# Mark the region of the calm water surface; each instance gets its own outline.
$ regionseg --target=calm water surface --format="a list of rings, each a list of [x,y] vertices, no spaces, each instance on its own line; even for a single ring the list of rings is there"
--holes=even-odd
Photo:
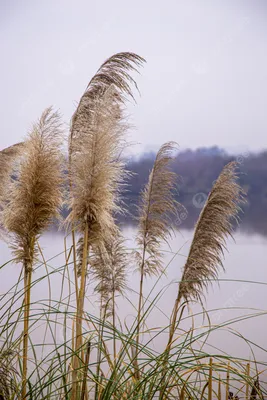
[[[255,356],[258,360],[267,361],[266,351],[267,347],[266,339],[267,335],[267,272],[266,259],[267,239],[259,235],[247,235],[237,232],[234,237],[236,241],[228,240],[228,251],[225,255],[225,272],[221,271],[219,275],[220,284],[216,283],[209,289],[204,302],[205,309],[209,311],[209,315],[213,324],[220,324],[233,318],[231,329],[227,327],[216,330],[209,336],[206,347],[207,351],[218,353],[213,346],[236,356],[253,359],[252,353],[247,343],[235,334],[239,332],[257,346],[252,345]],[[180,278],[182,269],[188,252],[192,237],[192,231],[181,230],[172,241],[169,248],[164,247],[167,268],[166,273],[156,285],[156,279],[147,279],[145,285],[145,296],[149,296],[148,304],[162,290],[161,294],[147,321],[149,327],[159,328],[167,325],[177,291],[177,282]],[[59,233],[47,233],[40,241],[49,272],[65,263],[64,248],[64,236]],[[130,265],[128,284],[130,289],[125,299],[119,298],[117,300],[119,318],[122,324],[130,326],[136,314],[133,304],[137,304],[138,275]],[[1,294],[9,290],[18,278],[21,266],[9,264],[1,270],[0,289]],[[48,280],[44,279],[33,287],[32,302],[46,302],[49,296],[49,287]],[[60,299],[62,276],[57,273],[50,276],[50,286],[52,299]],[[91,313],[98,315],[97,299],[93,294],[93,285],[89,283],[86,307]],[[0,248],[0,261],[2,265],[11,258],[11,253],[6,244],[1,241]],[[130,250],[134,247],[135,228],[129,227],[123,230]],[[208,320],[203,321],[202,315],[193,317],[197,333],[205,332]],[[62,296],[67,298],[69,291],[73,291],[73,283],[72,265],[69,266],[70,282],[65,278],[65,287]],[[153,344],[157,349],[163,347],[167,339],[167,333],[161,335]],[[43,265],[34,274],[34,280],[45,274],[45,269]],[[200,312],[200,307],[192,304],[189,313],[194,314]],[[187,317],[182,323],[182,327],[186,329],[193,321]],[[37,337],[38,329],[45,329],[40,327],[32,333]],[[245,319],[248,314],[254,314],[253,318]],[[245,320],[239,322],[234,319],[239,317]],[[66,248],[71,244],[67,240]]]

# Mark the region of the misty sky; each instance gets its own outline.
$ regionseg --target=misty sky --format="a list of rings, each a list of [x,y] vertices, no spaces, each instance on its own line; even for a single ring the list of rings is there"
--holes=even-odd
[[[103,61],[114,53],[122,51],[133,51],[146,58],[147,62],[137,79],[141,95],[136,94],[137,104],[128,106],[136,129],[131,132],[130,140],[141,144],[134,147],[135,152],[157,148],[167,140],[176,140],[182,148],[218,145],[232,151],[258,150],[266,147],[267,119],[267,1],[263,0],[136,0],[132,1],[122,0],[103,1],[81,0],[0,0],[0,41],[1,55],[0,70],[1,148],[23,139],[31,125],[40,115],[44,108],[51,105],[60,110],[67,125],[89,80]]]

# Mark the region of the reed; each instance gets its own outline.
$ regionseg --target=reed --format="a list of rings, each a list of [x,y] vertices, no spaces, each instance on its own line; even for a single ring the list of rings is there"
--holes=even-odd
[[[222,259],[224,251],[226,237],[232,235],[233,227],[233,222],[238,222],[238,213],[241,211],[240,204],[244,203],[244,193],[237,181],[238,177],[236,170],[238,163],[232,162],[225,166],[222,172],[215,183],[210,193],[197,222],[194,235],[182,276],[179,286],[177,298],[173,309],[168,346],[170,346],[173,338],[180,303],[183,297],[187,303],[191,299],[196,299],[200,300],[204,290],[209,283],[217,279],[219,267],[223,267],[223,263]]]
[[[225,246],[225,240],[227,236],[232,234],[233,228],[233,221],[238,222],[238,214],[241,210],[240,206],[244,201],[244,194],[242,189],[238,183],[237,166],[237,162],[232,162],[226,165],[215,183],[210,193],[197,222],[192,242],[179,286],[171,317],[168,341],[164,358],[168,358],[173,341],[177,323],[177,318],[182,298],[187,303],[192,299],[196,299],[200,301],[203,294],[203,290],[207,287],[209,283],[217,279],[219,267],[223,267],[222,259]],[[165,386],[161,391],[161,398],[164,398],[164,394]],[[163,375],[165,374],[164,367],[163,369]]]
[[[44,111],[39,121],[33,127],[25,141],[17,169],[17,179],[10,181],[6,191],[5,205],[1,215],[4,228],[10,235],[10,243],[16,262],[22,263],[24,272],[24,318],[23,341],[23,378],[21,399],[26,399],[26,386],[27,378],[29,327],[32,273],[37,251],[37,239],[58,215],[62,200],[61,190],[62,180],[62,158],[60,150],[62,138],[60,116],[49,108]]]
[[[72,120],[69,142],[69,170],[71,186],[70,211],[68,223],[83,236],[79,242],[81,247],[78,251],[82,256],[80,275],[80,284],[77,307],[76,328],[76,343],[75,348],[78,355],[82,347],[82,325],[89,250],[95,247],[104,246],[104,242],[111,242],[114,235],[117,231],[114,215],[121,210],[120,199],[120,191],[125,179],[125,167],[120,155],[128,125],[125,118],[123,107],[125,100],[125,95],[132,95],[130,84],[135,83],[128,71],[134,70],[143,62],[142,58],[132,53],[120,53],[111,57],[103,64],[89,83],[87,89],[82,97]],[[75,357],[73,379],[72,398],[75,400],[78,388],[76,373],[78,366],[78,357]]]
[[[94,249],[94,253],[90,259],[90,263],[92,271],[92,275],[97,284],[94,291],[99,294],[101,299],[100,303],[106,317],[111,315],[112,325],[114,329],[113,342],[113,349],[114,363],[115,363],[117,351],[116,350],[116,303],[115,298],[119,295],[124,295],[127,289],[127,272],[129,261],[129,257],[127,257],[126,247],[124,243],[125,241],[119,233],[111,243],[106,243],[104,248],[100,248]]]
[[[147,276],[158,275],[163,272],[162,261],[162,254],[160,250],[162,242],[168,242],[172,234],[175,223],[178,219],[181,205],[175,199],[175,192],[177,181],[177,175],[171,171],[170,167],[173,160],[173,155],[177,146],[174,142],[170,142],[163,145],[157,154],[152,171],[150,173],[148,182],[141,195],[141,203],[139,207],[138,230],[136,241],[138,249],[135,253],[135,258],[140,275],[139,296],[137,314],[136,345],[136,354],[138,350],[140,335],[140,328],[143,310],[143,290],[144,278]],[[138,366],[136,364],[136,378],[140,379],[140,374]]]
[[[116,333],[117,329],[116,312],[116,297],[121,294],[123,297],[127,289],[127,274],[129,259],[127,256],[126,248],[124,243],[125,241],[120,233],[113,239],[112,243],[106,243],[105,247],[93,249],[93,253],[90,259],[90,265],[93,278],[96,283],[94,291],[100,296],[100,311],[101,327],[99,328],[98,343],[99,341],[97,360],[98,360],[97,373],[97,380],[95,394],[95,399],[98,399],[98,382],[100,378],[102,346],[104,340],[103,337],[104,332],[103,327],[105,323],[108,319],[111,320],[113,332],[113,369],[115,370],[117,353],[116,340],[117,342]]]

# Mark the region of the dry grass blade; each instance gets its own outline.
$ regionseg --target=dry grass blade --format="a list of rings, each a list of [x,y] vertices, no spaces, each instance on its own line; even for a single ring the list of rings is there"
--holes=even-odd
[[[209,282],[217,278],[219,266],[223,267],[222,259],[225,245],[225,240],[232,232],[232,221],[238,221],[238,214],[240,210],[240,205],[244,200],[244,194],[240,186],[237,181],[236,162],[232,162],[225,166],[219,177],[215,183],[211,191],[197,223],[192,243],[179,287],[178,300],[183,298],[187,301],[190,299],[200,299]]]

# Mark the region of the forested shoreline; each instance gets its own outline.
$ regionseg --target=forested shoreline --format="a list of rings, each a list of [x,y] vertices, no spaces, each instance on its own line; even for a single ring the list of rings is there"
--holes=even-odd
[[[235,160],[239,163],[240,182],[247,195],[247,203],[244,207],[244,213],[241,217],[241,229],[250,233],[258,233],[263,235],[267,235],[267,150],[257,153],[242,153],[234,155],[230,155],[223,150],[216,147],[210,148],[203,148],[195,150],[186,150],[178,152],[172,167],[173,169],[180,177],[178,184],[177,200],[186,208],[186,212],[181,209],[181,218],[177,222],[177,226],[187,229],[192,229],[195,223],[213,183],[217,178],[223,167],[228,163]],[[127,167],[131,174],[129,178],[128,185],[124,193],[124,200],[127,213],[119,218],[122,222],[129,224],[134,222],[139,196],[147,181],[149,173],[152,168],[155,157],[154,153],[147,153],[136,159],[128,160]]]

